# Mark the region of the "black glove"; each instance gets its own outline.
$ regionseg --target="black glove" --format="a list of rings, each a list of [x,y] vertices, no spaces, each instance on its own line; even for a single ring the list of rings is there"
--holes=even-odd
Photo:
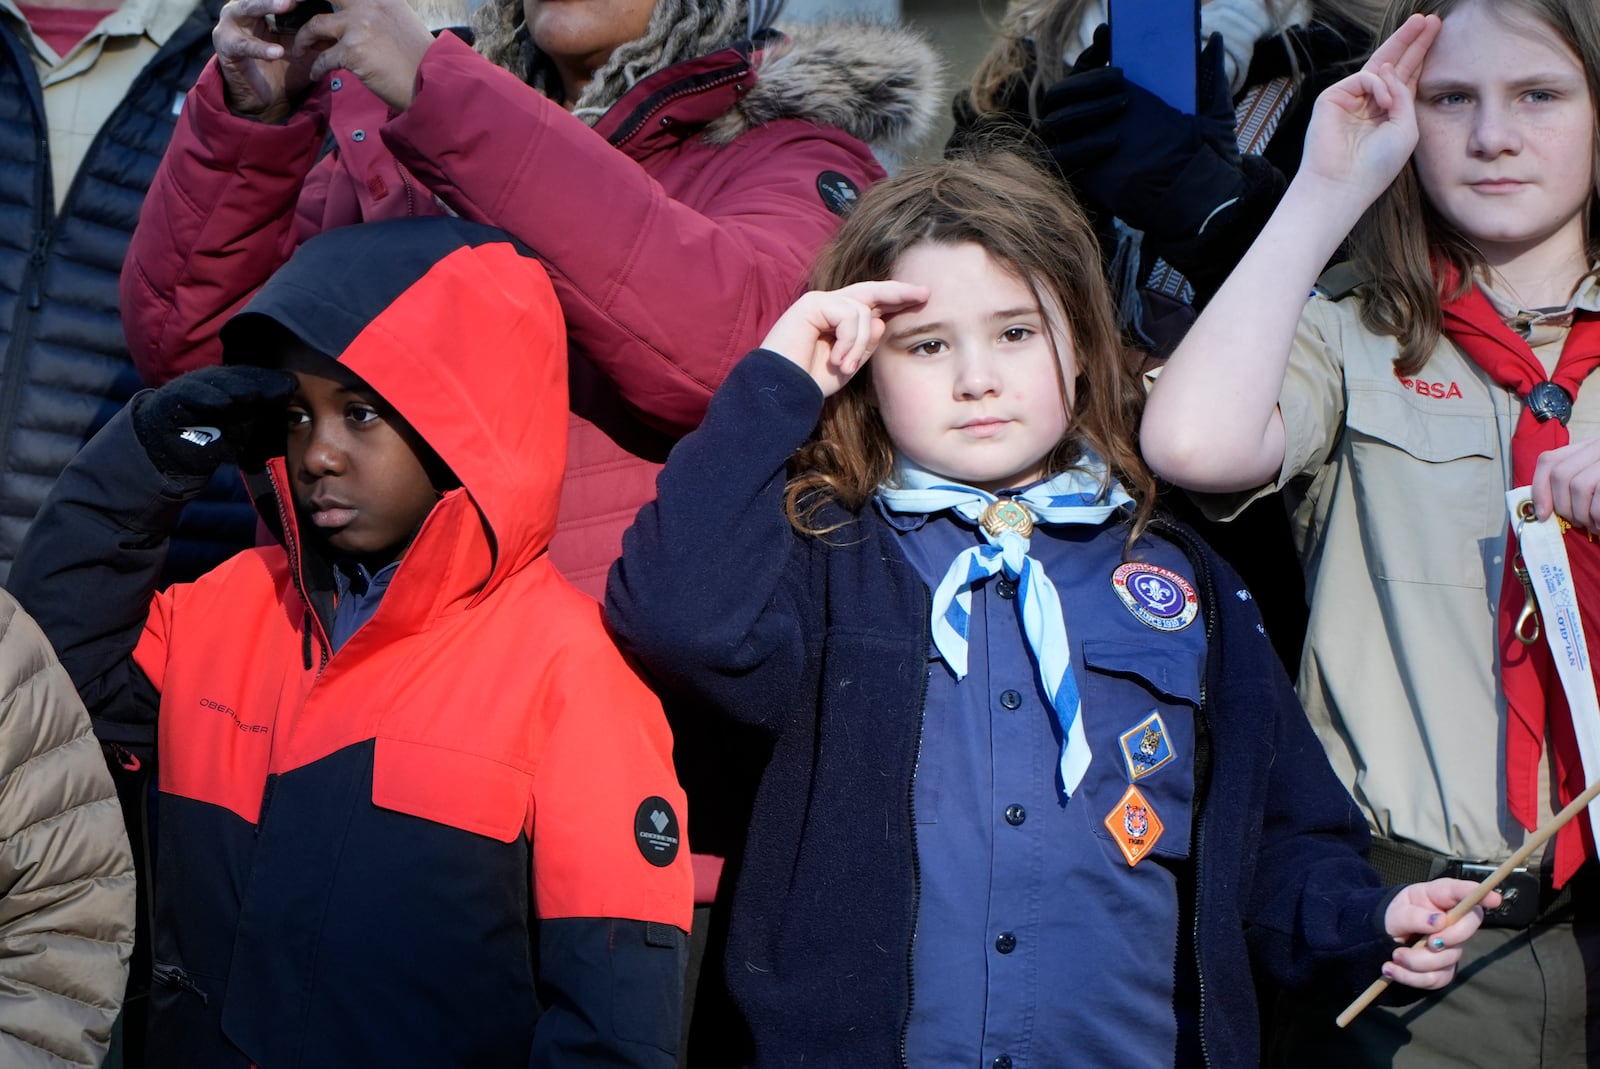
[[[1103,66],[1109,55],[1109,36],[1103,24],[1068,76],[1044,92],[1039,105],[1040,135],[1064,176],[1093,207],[1115,215],[1162,241],[1192,238],[1218,209],[1241,195],[1245,186],[1234,131],[1234,114],[1220,35],[1213,34],[1200,54],[1197,82],[1198,115],[1183,114],[1141,87],[1127,81],[1120,68]]]
[[[138,393],[133,401],[132,419],[137,436],[155,466],[164,474],[176,477],[208,477],[226,460],[260,445],[261,434],[276,419],[279,445],[282,440],[284,404],[298,386],[296,376],[284,371],[251,366],[213,366],[190,372],[159,388]]]

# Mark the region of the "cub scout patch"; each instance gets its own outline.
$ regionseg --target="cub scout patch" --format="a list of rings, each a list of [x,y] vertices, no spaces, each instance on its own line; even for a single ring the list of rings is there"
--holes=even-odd
[[[1159,714],[1153,711],[1145,720],[1120,736],[1121,748],[1130,779],[1135,781],[1168,763],[1174,756],[1166,728]]]
[[[1112,584],[1118,596],[1133,615],[1148,627],[1165,631],[1181,630],[1194,621],[1198,611],[1198,599],[1194,588],[1183,576],[1166,569],[1144,563],[1125,563],[1116,568],[1112,577]]]
[[[1162,823],[1137,786],[1130,786],[1114,808],[1106,817],[1104,823],[1118,844],[1130,867],[1134,866],[1152,849],[1164,830]]]

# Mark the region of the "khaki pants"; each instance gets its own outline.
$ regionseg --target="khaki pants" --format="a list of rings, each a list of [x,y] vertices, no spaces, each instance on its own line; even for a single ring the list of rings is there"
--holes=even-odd
[[[1482,1066],[1486,1069],[1574,1069],[1600,1065],[1600,902],[1595,901],[1598,881],[1590,879],[1571,904],[1525,930],[1483,928],[1470,941],[1451,986],[1403,1005],[1370,1007],[1345,1030],[1338,1029],[1333,1020],[1349,1001],[1285,993],[1265,1013],[1266,1065],[1286,1069],[1391,1067],[1395,1069],[1451,1069]]]

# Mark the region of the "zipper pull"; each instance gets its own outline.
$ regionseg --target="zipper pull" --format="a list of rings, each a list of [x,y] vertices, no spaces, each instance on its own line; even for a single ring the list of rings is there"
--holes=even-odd
[[[38,310],[42,304],[42,282],[44,269],[47,261],[48,237],[42,234],[37,237],[29,259],[30,290],[27,308],[31,311]]]

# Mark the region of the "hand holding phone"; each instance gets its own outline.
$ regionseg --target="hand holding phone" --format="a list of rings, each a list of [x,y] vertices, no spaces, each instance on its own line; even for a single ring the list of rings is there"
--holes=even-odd
[[[317,15],[331,13],[334,9],[329,0],[300,0],[295,6],[285,13],[268,16],[269,25],[274,33],[285,34],[294,34],[312,18]]]

